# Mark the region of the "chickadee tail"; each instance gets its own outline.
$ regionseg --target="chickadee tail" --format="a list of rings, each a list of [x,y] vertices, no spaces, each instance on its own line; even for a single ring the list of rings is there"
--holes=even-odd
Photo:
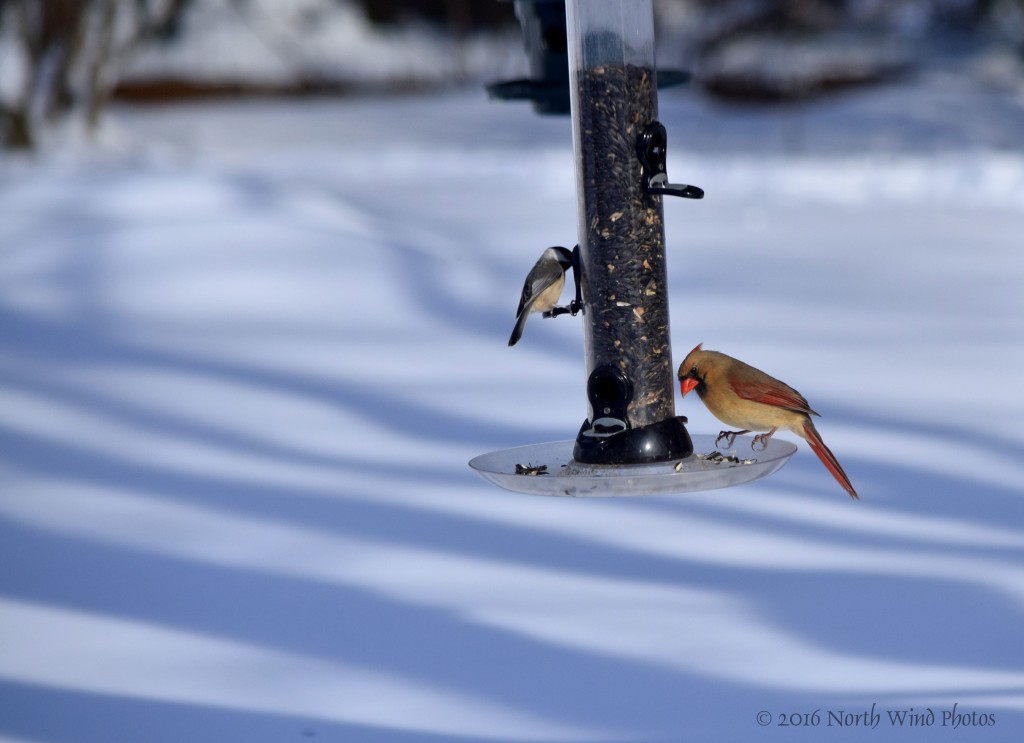
[[[509,347],[513,346],[521,339],[529,312],[528,309],[520,313],[508,342]]]
[[[833,476],[853,499],[859,499],[859,497],[839,462],[825,444],[818,433],[812,421],[807,417],[803,425],[802,436],[808,443],[814,452]]]

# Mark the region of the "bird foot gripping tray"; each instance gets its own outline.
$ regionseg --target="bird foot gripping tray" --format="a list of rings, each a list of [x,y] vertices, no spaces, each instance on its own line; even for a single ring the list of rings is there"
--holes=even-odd
[[[573,458],[574,440],[563,441],[522,446],[481,455],[470,461],[470,466],[486,480],[507,490],[536,495],[589,497],[632,496],[700,491],[738,485],[768,476],[781,468],[798,448],[791,442],[772,438],[764,449],[752,450],[750,436],[737,439],[733,448],[723,453],[716,449],[716,435],[697,435],[692,437],[695,453],[679,460],[635,465],[597,465],[577,462]]]

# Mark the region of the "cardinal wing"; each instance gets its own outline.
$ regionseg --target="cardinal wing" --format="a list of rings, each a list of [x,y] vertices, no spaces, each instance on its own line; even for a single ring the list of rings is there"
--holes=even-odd
[[[805,398],[798,392],[784,383],[774,379],[770,382],[756,381],[746,381],[741,379],[730,381],[730,385],[735,393],[742,398],[764,404],[783,408],[810,415],[819,415],[808,406],[809,405]]]

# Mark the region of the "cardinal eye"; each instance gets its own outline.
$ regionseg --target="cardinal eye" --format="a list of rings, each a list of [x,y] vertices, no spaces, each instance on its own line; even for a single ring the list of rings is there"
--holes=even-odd
[[[698,375],[698,370],[697,366],[693,366],[690,371],[689,374],[693,376],[693,377],[697,377]]]

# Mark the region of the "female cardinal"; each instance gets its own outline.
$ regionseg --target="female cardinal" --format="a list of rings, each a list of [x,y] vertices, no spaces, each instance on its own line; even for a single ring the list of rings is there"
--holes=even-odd
[[[752,445],[766,446],[769,438],[779,429],[789,429],[806,440],[814,452],[844,489],[855,499],[859,497],[838,461],[822,440],[809,416],[816,414],[802,395],[784,383],[745,363],[719,352],[702,350],[702,344],[698,344],[687,356],[677,371],[683,397],[695,389],[709,411],[717,418],[728,425],[744,429],[737,431],[722,431],[716,441],[716,446],[723,438],[729,447],[737,435],[757,431],[767,431],[754,437]]]

